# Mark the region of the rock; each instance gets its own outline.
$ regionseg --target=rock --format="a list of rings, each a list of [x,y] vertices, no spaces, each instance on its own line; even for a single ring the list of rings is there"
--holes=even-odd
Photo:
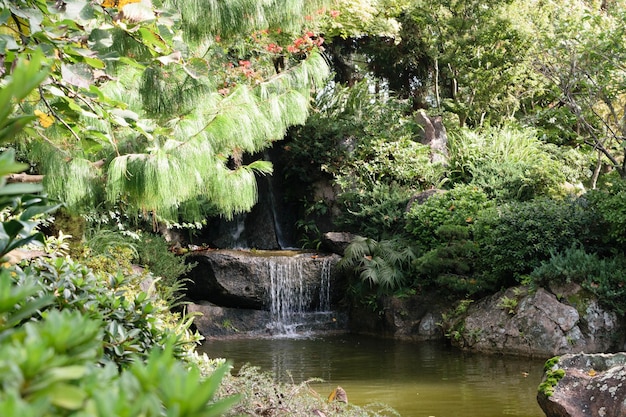
[[[442,194],[446,192],[445,190],[435,189],[429,189],[412,196],[407,205],[405,212],[409,212],[414,204],[421,205],[431,197],[438,194]]]
[[[402,340],[418,341],[437,340],[442,340],[444,336],[441,327],[438,323],[442,322],[443,303],[439,303],[432,294],[422,294],[403,297],[383,296],[376,300],[377,305],[374,309],[370,306],[354,305],[350,313],[350,330],[356,333],[382,336]]]
[[[237,336],[247,333],[264,333],[266,324],[270,321],[270,312],[262,310],[226,308],[208,304],[200,304],[190,303],[187,306],[189,314],[195,315],[194,324],[199,332],[206,337],[214,337]]]
[[[324,250],[343,256],[346,248],[352,241],[357,235],[347,232],[327,232],[322,235],[321,243]]]
[[[567,299],[559,300],[553,293],[541,288],[534,292],[528,292],[523,286],[506,290],[481,300],[470,306],[465,316],[447,323],[446,331],[453,335],[452,343],[464,349],[489,353],[503,353],[545,357],[567,353],[586,352],[606,352],[621,346],[625,330],[614,314],[601,309],[597,300],[578,296],[585,301],[574,306],[567,304]]]
[[[547,362],[543,381],[539,388],[537,399],[540,406],[547,417],[621,417],[626,416],[626,353],[614,354],[568,354],[551,360]]]
[[[309,252],[291,251],[247,251],[225,250],[209,250],[195,252],[186,259],[197,264],[185,277],[189,280],[187,292],[188,297],[195,301],[207,301],[222,307],[243,308],[267,310],[271,309],[271,280],[276,274],[287,273],[293,275],[289,280],[296,280],[302,291],[307,294],[310,305],[305,307],[317,306],[321,299],[327,295],[321,289],[322,272],[327,269],[330,274],[330,288],[338,291],[331,291],[331,304],[343,295],[340,279],[335,267],[340,258],[339,256]]]

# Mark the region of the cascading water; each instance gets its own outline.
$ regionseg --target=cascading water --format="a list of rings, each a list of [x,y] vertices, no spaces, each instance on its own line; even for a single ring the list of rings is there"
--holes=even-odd
[[[303,258],[297,257],[274,259],[268,259],[267,264],[270,280],[270,301],[271,321],[268,325],[268,328],[274,336],[295,336],[299,334],[305,334],[315,327],[316,322],[327,322],[330,318],[330,286],[331,264],[330,259],[321,259],[322,265],[319,281],[315,286],[305,282],[303,271]],[[313,305],[314,297],[319,299],[317,306]]]

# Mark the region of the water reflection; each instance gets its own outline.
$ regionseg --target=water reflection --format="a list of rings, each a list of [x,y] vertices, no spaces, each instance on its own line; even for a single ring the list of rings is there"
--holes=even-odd
[[[279,380],[299,382],[312,378],[322,378],[325,382],[312,385],[324,397],[338,385],[346,389],[350,402],[361,405],[376,402],[388,403],[405,417],[500,417],[504,416],[543,417],[535,399],[544,361],[519,358],[468,354],[436,343],[412,343],[347,335],[299,339],[264,339],[216,340],[207,341],[201,349],[212,357],[223,357],[233,360],[236,368],[248,363],[270,372]]]

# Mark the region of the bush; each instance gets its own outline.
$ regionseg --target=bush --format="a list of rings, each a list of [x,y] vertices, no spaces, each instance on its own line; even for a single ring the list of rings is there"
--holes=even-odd
[[[617,179],[607,186],[604,190],[592,190],[585,195],[585,199],[589,202],[589,210],[593,210],[599,217],[598,237],[604,245],[623,253],[624,248],[626,244],[626,181]]]
[[[52,308],[39,316],[34,307],[42,298],[24,299],[24,293],[35,294],[37,290],[32,282],[24,286],[14,286],[9,270],[3,270],[0,274],[0,286],[4,291],[0,292],[0,405],[4,417],[23,417],[85,415],[97,417],[123,416],[155,416],[182,417],[219,416],[234,404],[238,398],[232,397],[212,403],[220,381],[228,367],[222,367],[207,379],[202,377],[198,368],[189,363],[185,364],[175,359],[170,342],[148,352],[145,360],[135,360],[126,368],[121,369],[112,362],[102,362],[104,325],[100,320],[92,319],[78,310],[68,309],[61,311]],[[18,301],[21,309],[13,309],[13,301]],[[15,325],[28,319],[21,327]],[[23,311],[30,311],[29,317]]]
[[[428,251],[448,242],[446,238],[438,236],[437,231],[441,226],[447,225],[462,226],[468,228],[467,238],[471,238],[471,229],[476,219],[482,212],[492,205],[488,200],[487,196],[479,187],[468,185],[458,185],[454,188],[444,193],[436,194],[427,199],[423,204],[414,204],[406,215],[406,224],[405,229],[423,251]]]
[[[474,229],[475,240],[480,248],[478,272],[499,285],[511,285],[519,281],[522,276],[529,273],[543,261],[548,260],[552,253],[563,251],[573,244],[583,244],[588,241],[588,230],[593,221],[593,216],[585,207],[582,200],[560,200],[541,199],[525,202],[512,202],[484,211],[477,220]]]
[[[588,253],[580,247],[570,247],[562,252],[553,254],[548,261],[542,262],[540,266],[534,269],[529,277],[532,284],[539,286],[547,286],[572,282],[579,284],[590,293],[595,295],[602,305],[622,316],[626,313],[626,260],[622,257],[616,257],[602,258],[594,253]]]
[[[343,230],[370,237],[377,240],[389,239],[396,235],[401,233],[404,226],[404,214],[411,195],[411,191],[392,185],[379,184],[371,190],[362,190],[341,193],[339,200],[341,211],[334,224]]]
[[[193,346],[195,339],[186,334],[184,328],[176,329],[175,319],[168,310],[168,305],[157,298],[150,298],[143,292],[138,292],[140,276],[131,277],[120,274],[114,275],[104,273],[97,277],[87,266],[63,258],[58,258],[50,260],[37,260],[23,270],[17,269],[13,272],[15,285],[21,286],[36,278],[38,290],[34,298],[53,297],[50,307],[61,311],[65,310],[78,311],[94,321],[101,323],[102,329],[102,341],[103,361],[123,365],[145,356],[151,348],[161,346],[168,340],[173,343],[173,355],[183,358]]]
[[[186,256],[178,256],[169,250],[170,244],[161,236],[147,233],[142,235],[140,241],[136,243],[138,263],[147,268],[154,274],[162,278],[158,285],[170,288],[180,288],[181,284],[180,277],[192,269],[196,264],[187,264],[185,261]]]
[[[544,143],[538,140],[533,130],[509,126],[501,128],[490,128],[480,132],[463,129],[456,135],[451,135],[449,167],[453,181],[476,185],[484,190],[490,197],[502,201],[516,200],[525,201],[538,197],[560,194],[560,186],[566,181],[563,168]]]
[[[419,277],[419,285],[424,286],[434,286],[436,290],[444,295],[454,298],[458,296],[464,297],[482,293],[489,289],[486,285],[474,277],[478,253],[478,247],[473,241],[469,240],[469,232],[468,227],[452,225],[441,225],[436,232],[437,238],[444,243],[429,251],[415,261],[414,268]]]

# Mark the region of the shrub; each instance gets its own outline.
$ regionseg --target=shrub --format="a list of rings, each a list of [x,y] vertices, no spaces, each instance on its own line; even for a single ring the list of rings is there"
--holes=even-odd
[[[363,237],[356,237],[346,249],[344,256],[338,266],[345,270],[353,272],[363,284],[375,289],[380,293],[388,293],[402,288],[407,285],[411,270],[411,265],[417,256],[414,249],[408,242],[397,239],[377,241]]]
[[[622,252],[626,242],[626,181],[620,180],[615,180],[602,190],[592,190],[585,195],[585,199],[589,202],[589,210],[593,210],[599,217],[600,225],[598,229],[602,234],[598,236],[605,245],[615,249],[619,248]]]
[[[540,199],[526,202],[512,202],[484,211],[477,220],[474,229],[474,237],[480,248],[480,263],[478,267],[481,273],[498,285],[510,285],[519,281],[522,275],[529,273],[543,261],[548,260],[552,253],[562,251],[574,244],[583,244],[587,239],[587,231],[592,219],[580,200],[561,200]]]
[[[417,259],[414,263],[414,268],[419,277],[419,285],[424,286],[433,286],[436,290],[444,295],[454,298],[460,296],[469,296],[485,292],[488,288],[474,276],[476,260],[478,253],[478,247],[473,241],[469,240],[469,232],[468,227],[452,225],[442,225],[436,232],[437,238],[444,242]]]
[[[534,131],[511,126],[500,128],[488,128],[481,132],[464,129],[451,136],[449,165],[452,180],[475,185],[483,189],[490,197],[503,201],[515,200],[524,201],[543,196],[550,196],[559,193],[560,186],[565,180],[562,167],[542,142],[538,140]]]
[[[406,215],[406,224],[405,229],[416,242],[421,249],[427,251],[435,248],[441,244],[447,244],[446,237],[438,237],[437,230],[442,226],[447,225],[462,226],[468,228],[468,238],[471,238],[471,228],[477,217],[484,210],[493,205],[488,200],[486,195],[479,187],[468,185],[458,185],[454,188],[444,193],[436,194],[432,196],[422,204],[414,204]]]
[[[546,286],[571,282],[579,284],[590,293],[595,295],[602,305],[622,316],[626,313],[626,261],[622,256],[616,257],[603,258],[594,253],[589,253],[580,247],[573,246],[559,253],[554,253],[549,259],[533,270],[529,277],[533,285]]]
[[[146,233],[141,236],[140,240],[136,246],[138,263],[148,268],[153,274],[158,276],[163,279],[158,284],[164,287],[175,288],[180,287],[180,277],[192,269],[196,264],[187,264],[185,261],[186,256],[178,256],[169,250],[170,245],[162,236]]]
[[[371,190],[362,190],[341,193],[339,200],[342,210],[335,221],[336,226],[348,231],[367,236],[377,240],[391,238],[401,232],[404,225],[404,215],[406,207],[412,193],[408,190],[392,185],[379,184]]]
[[[135,276],[104,274],[97,276],[90,269],[83,265],[64,258],[57,258],[50,260],[37,260],[23,270],[15,269],[15,285],[20,286],[36,277],[38,289],[36,298],[53,296],[53,302],[49,307],[59,310],[75,310],[102,324],[102,338],[103,360],[121,365],[131,362],[139,356],[147,355],[151,348],[164,345],[166,340],[173,342],[174,355],[183,358],[195,341],[192,337],[186,336],[185,329],[175,329],[175,320],[171,317],[166,303],[157,299],[147,297],[146,293],[137,291],[141,277]]]

